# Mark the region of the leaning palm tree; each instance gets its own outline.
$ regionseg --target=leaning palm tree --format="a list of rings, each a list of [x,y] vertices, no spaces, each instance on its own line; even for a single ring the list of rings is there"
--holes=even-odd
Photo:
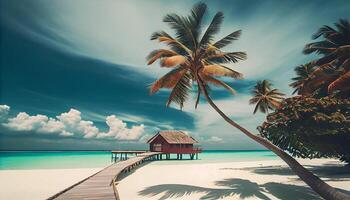
[[[297,76],[291,79],[295,82],[293,82],[289,85],[294,88],[293,94],[297,93],[298,94],[303,94],[304,89],[308,82],[309,81],[311,80],[313,75],[314,67],[312,64],[308,63],[308,64],[298,66],[293,70],[296,72]]]
[[[251,92],[253,96],[249,101],[250,104],[252,104],[256,105],[254,111],[253,110],[254,115],[256,113],[258,109],[263,113],[268,113],[270,109],[271,110],[275,110],[275,109],[279,108],[281,102],[284,98],[283,99],[284,94],[282,93],[277,89],[271,89],[272,85],[268,80],[264,80],[262,81],[258,81]]]
[[[350,22],[344,19],[340,19],[339,22],[335,23],[335,29],[329,26],[324,26],[318,30],[318,32],[313,35],[313,39],[318,39],[323,36],[324,40],[319,41],[307,44],[304,49],[304,54],[309,54],[314,53],[322,55],[322,58],[312,61],[311,64],[316,67],[313,73],[312,72],[313,77],[308,82],[303,93],[308,94],[312,93],[320,87],[324,86],[329,94],[335,91],[348,92],[350,89]]]
[[[214,35],[218,33],[223,20],[223,12],[217,12],[206,30],[201,34],[203,23],[203,18],[207,11],[207,6],[203,3],[198,3],[192,8],[190,16],[184,17],[174,14],[169,14],[164,17],[163,21],[169,25],[175,32],[175,37],[170,36],[169,34],[163,31],[156,32],[151,36],[151,40],[157,40],[161,43],[165,44],[170,48],[164,49],[153,50],[148,57],[148,64],[153,64],[156,60],[160,60],[161,67],[166,67],[172,70],[153,83],[151,87],[151,93],[155,93],[161,88],[167,88],[171,90],[167,103],[167,107],[173,102],[177,104],[182,108],[184,103],[189,98],[189,91],[194,83],[198,85],[197,98],[196,105],[199,101],[200,95],[203,95],[207,101],[223,118],[228,123],[241,131],[249,137],[273,152],[286,162],[297,175],[319,194],[326,199],[333,199],[337,200],[344,199],[349,199],[349,196],[335,189],[323,181],[305,168],[292,157],[288,154],[261,136],[252,133],[238,124],[227,116],[224,112],[220,110],[210,97],[208,90],[209,85],[221,86],[233,93],[233,89],[227,84],[216,78],[224,76],[235,78],[241,78],[242,74],[224,65],[226,64],[235,63],[246,58],[245,52],[228,52],[221,50],[239,38],[241,31],[236,31],[219,40],[214,43]]]

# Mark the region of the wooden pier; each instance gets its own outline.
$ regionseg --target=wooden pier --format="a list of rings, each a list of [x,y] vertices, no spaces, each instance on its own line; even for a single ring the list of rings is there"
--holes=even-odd
[[[137,156],[138,155],[144,153],[148,152],[147,151],[137,150],[114,150],[116,151],[111,151],[111,160],[112,162],[116,162],[118,159],[121,160],[127,160],[129,154]],[[118,156],[119,154],[119,158]]]
[[[127,154],[137,154],[136,156],[123,161],[117,162],[105,168],[99,172],[81,181],[76,184],[49,198],[49,200],[53,199],[58,200],[82,200],[86,199],[93,200],[119,200],[118,192],[116,186],[118,184],[117,181],[118,176],[123,172],[129,172],[133,168],[147,160],[155,160],[162,153],[160,152],[131,151],[114,151],[114,153],[112,151],[112,159],[114,154],[124,154],[127,159]]]

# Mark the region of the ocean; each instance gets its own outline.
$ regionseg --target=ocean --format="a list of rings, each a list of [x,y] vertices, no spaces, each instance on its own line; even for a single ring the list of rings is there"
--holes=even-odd
[[[0,151],[0,170],[23,169],[61,169],[84,168],[97,168],[104,167],[111,164],[111,153],[108,151]],[[176,164],[199,163],[235,162],[263,160],[273,160],[279,158],[270,151],[264,150],[208,150],[201,153],[198,160],[163,160],[156,163],[159,164]],[[188,159],[187,154],[182,158]]]

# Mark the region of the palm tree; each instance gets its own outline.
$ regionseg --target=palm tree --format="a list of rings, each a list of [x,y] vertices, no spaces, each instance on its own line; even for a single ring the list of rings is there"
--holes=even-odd
[[[278,89],[271,89],[272,85],[268,80],[264,80],[262,81],[258,81],[251,92],[253,96],[249,101],[250,104],[256,104],[255,108],[253,113],[255,114],[256,113],[258,109],[263,113],[268,113],[269,110],[274,110],[276,109],[280,106],[281,100],[285,99],[283,98],[284,94],[278,91]]]
[[[151,87],[151,93],[155,93],[161,88],[167,88],[171,90],[167,104],[167,107],[173,102],[183,107],[183,103],[187,100],[192,84],[198,84],[197,99],[196,105],[201,95],[203,95],[207,101],[222,117],[228,123],[241,131],[250,138],[254,140],[273,152],[286,162],[297,175],[319,194],[326,199],[342,200],[350,198],[349,196],[335,189],[323,181],[305,168],[292,157],[281,149],[259,135],[253,134],[228,117],[225,113],[218,108],[209,95],[208,88],[208,84],[212,84],[224,87],[233,93],[232,87],[214,77],[228,76],[234,78],[241,78],[242,74],[225,66],[224,64],[235,63],[246,58],[245,52],[226,52],[221,49],[239,38],[241,31],[236,31],[219,40],[214,43],[214,35],[218,32],[223,21],[223,12],[217,12],[206,30],[201,35],[201,31],[203,24],[203,17],[207,11],[207,6],[203,3],[198,3],[193,6],[190,16],[184,17],[174,14],[168,14],[163,18],[163,22],[167,23],[175,32],[175,37],[170,36],[169,34],[163,31],[159,31],[152,34],[151,40],[156,40],[167,45],[169,49],[159,49],[151,52],[148,58],[148,64],[152,64],[159,59],[161,67],[166,67],[172,70],[156,81]]]
[[[315,68],[312,79],[307,83],[304,91],[302,92],[305,94],[309,94],[313,92],[324,85],[329,94],[335,91],[347,92],[350,88],[350,24],[348,20],[344,19],[340,19],[339,22],[335,23],[335,29],[331,27],[326,25],[321,28],[313,35],[313,39],[318,39],[323,36],[324,40],[319,41],[307,44],[305,47],[303,53],[308,54],[314,53],[322,55],[322,58],[312,61],[311,63]]]
[[[297,93],[298,94],[302,94],[304,90],[305,86],[310,79],[311,81],[313,70],[314,72],[314,66],[309,63],[307,64],[298,66],[293,70],[296,72],[297,76],[291,79],[295,82],[293,82],[289,85],[294,88],[293,94]]]

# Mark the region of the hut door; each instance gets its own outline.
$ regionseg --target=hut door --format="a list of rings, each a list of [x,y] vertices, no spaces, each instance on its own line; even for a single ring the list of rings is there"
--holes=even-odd
[[[162,147],[161,144],[154,144],[154,151],[158,151],[156,152],[160,151],[158,152],[162,151]]]

